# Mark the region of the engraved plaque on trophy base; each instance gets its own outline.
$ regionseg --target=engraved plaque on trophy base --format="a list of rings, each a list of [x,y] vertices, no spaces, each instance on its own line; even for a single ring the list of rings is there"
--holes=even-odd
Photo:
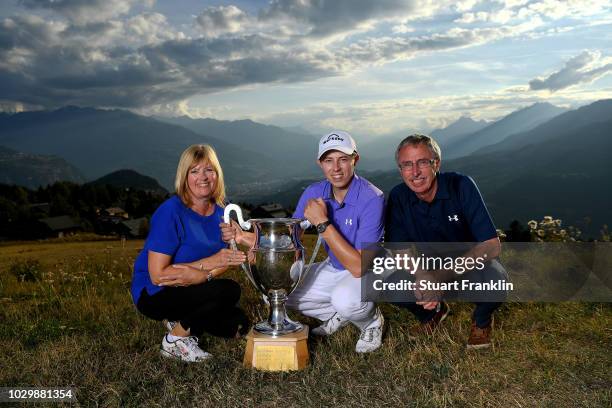
[[[299,370],[303,369],[308,365],[309,357],[307,345],[309,327],[305,325],[302,329],[296,332],[276,337],[260,333],[252,329],[247,336],[247,343],[244,361],[244,366],[261,370],[270,371],[280,371]]]

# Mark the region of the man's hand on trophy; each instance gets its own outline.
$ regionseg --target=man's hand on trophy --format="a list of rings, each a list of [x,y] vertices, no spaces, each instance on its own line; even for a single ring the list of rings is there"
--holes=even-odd
[[[304,212],[305,217],[311,224],[315,226],[324,222],[328,221],[327,207],[325,201],[321,198],[317,198],[308,200]]]

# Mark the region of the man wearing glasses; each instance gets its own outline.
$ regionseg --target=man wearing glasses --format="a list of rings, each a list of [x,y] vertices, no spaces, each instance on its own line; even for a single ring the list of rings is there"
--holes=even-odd
[[[441,151],[435,140],[426,135],[411,135],[402,140],[396,151],[396,160],[404,183],[393,188],[389,195],[386,213],[385,242],[405,242],[420,243],[420,248],[429,247],[421,243],[473,243],[467,251],[460,254],[465,258],[485,260],[483,269],[467,272],[464,276],[472,281],[484,281],[500,279],[507,279],[507,274],[497,259],[502,248],[493,223],[477,187],[471,178],[457,173],[440,173]],[[449,312],[449,305],[440,299],[439,292],[415,290],[416,302],[396,303],[410,310],[421,323],[409,330],[412,337],[433,333]],[[493,312],[500,306],[506,292],[499,291],[495,293],[489,292],[476,293],[476,297],[469,297],[476,305],[472,318],[471,332],[466,347],[475,349],[489,347]],[[458,279],[457,270],[417,270],[416,281],[424,278],[446,282]],[[430,244],[430,249],[436,245]]]

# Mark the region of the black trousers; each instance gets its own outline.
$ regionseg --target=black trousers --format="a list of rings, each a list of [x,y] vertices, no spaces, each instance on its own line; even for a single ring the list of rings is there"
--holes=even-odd
[[[240,326],[240,334],[246,334],[249,329],[249,320],[243,311],[237,306],[240,298],[241,290],[239,284],[232,280],[226,279],[216,279],[202,284],[180,287],[167,287],[153,295],[149,295],[144,288],[137,304],[137,309],[144,315],[152,319],[160,321],[164,319],[180,322],[183,328],[190,330],[191,335],[199,336],[204,332],[217,336],[230,338],[235,336]]]

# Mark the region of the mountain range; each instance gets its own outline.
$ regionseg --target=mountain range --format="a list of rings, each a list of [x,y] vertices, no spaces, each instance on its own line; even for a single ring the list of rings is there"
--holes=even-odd
[[[276,180],[302,174],[303,168],[289,165],[291,160],[284,160],[260,148],[256,151],[244,148],[239,144],[230,143],[231,138],[228,134],[223,140],[176,125],[121,110],[103,110],[91,108],[67,107],[52,111],[34,111],[0,116],[0,145],[29,154],[58,156],[78,168],[88,181],[120,169],[130,168],[156,179],[167,189],[172,189],[176,168],[181,152],[190,144],[209,143],[216,149],[229,186],[237,186],[267,180]]]
[[[62,179],[80,182],[96,179],[121,169],[130,169],[159,181],[163,188],[171,191],[179,155],[189,144],[208,143],[217,149],[226,177],[229,196],[234,201],[262,202],[277,201],[292,207],[306,185],[321,176],[315,162],[317,137],[305,133],[257,123],[249,120],[231,121],[183,118],[163,119],[146,117],[122,110],[103,110],[91,108],[66,107],[56,110],[0,115],[0,162],[0,182],[21,184],[32,188]],[[606,162],[612,133],[612,100],[603,100],[571,111],[548,104],[536,104],[519,110],[491,123],[462,118],[445,128],[431,133],[440,140],[443,151],[443,170],[459,171],[476,179],[498,225],[504,226],[514,218],[524,220],[549,214],[576,223],[588,215],[594,225],[610,222],[611,197],[606,188],[612,167]],[[359,172],[385,191],[401,181],[393,160],[395,149],[405,132],[360,144]]]
[[[463,116],[445,128],[432,131],[431,136],[435,138],[441,147],[445,158],[456,158],[468,155],[481,148],[501,141],[512,134],[527,131],[567,110],[547,103],[537,103],[530,106],[517,110],[494,122],[477,121]],[[388,170],[395,168],[394,157],[397,146],[402,139],[411,134],[424,132],[406,129],[406,130],[366,140],[358,145],[362,163],[362,168],[370,171],[381,170]]]
[[[546,103],[537,103],[530,106],[511,113],[501,119],[490,124],[475,132],[451,136],[441,142],[440,144],[446,158],[456,158],[468,155],[476,151],[485,146],[498,143],[505,139],[509,136],[514,134],[528,131],[568,110]]]
[[[612,168],[608,156],[612,149],[612,100],[601,100],[581,108],[563,113],[529,131],[511,135],[498,144],[486,147],[468,156],[454,159],[444,159],[445,153],[443,148],[442,171],[455,171],[471,176],[477,183],[497,226],[503,228],[516,218],[524,223],[530,219],[540,219],[547,214],[560,218],[567,224],[580,226],[589,236],[597,236],[600,227],[612,220],[612,190],[608,186],[612,177]],[[358,173],[386,192],[402,181],[397,170],[371,172],[358,166]],[[298,183],[293,181],[279,187],[276,195],[261,196],[261,201],[272,201],[276,197],[279,202],[289,206],[294,205],[304,188],[309,184],[305,181]]]
[[[15,184],[33,189],[43,185],[52,184],[59,181],[71,181],[77,183],[85,182],[85,178],[79,170],[65,160],[59,157],[51,155],[41,155],[19,152],[0,145],[0,183],[7,184]]]
[[[540,217],[549,213],[575,224],[583,223],[585,217],[589,217],[592,228],[598,228],[612,220],[612,189],[606,187],[612,178],[612,167],[609,162],[609,154],[612,150],[612,100],[601,100],[587,106],[564,113],[529,131],[510,136],[500,143],[480,150],[471,156],[446,162],[447,168],[470,174],[478,180],[485,196],[490,196],[488,202],[492,212],[506,223],[511,218],[524,219],[530,217]]]
[[[253,152],[261,152],[277,161],[288,165],[303,161],[305,155],[310,151],[313,161],[317,151],[318,138],[312,136],[291,131],[274,126],[257,123],[250,120],[222,121],[208,118],[202,119],[193,119],[186,116],[174,118],[158,118],[159,120],[178,125],[191,130],[198,134],[210,136],[216,139],[228,141],[235,145],[240,146]],[[302,171],[308,171],[304,167]]]
[[[497,143],[492,143],[482,147],[475,151],[476,154],[514,149],[531,144],[535,141],[545,142],[546,141],[553,141],[557,136],[568,132],[576,135],[578,140],[582,139],[582,135],[578,133],[582,127],[592,124],[605,122],[612,118],[611,114],[612,108],[612,100],[601,100],[591,104],[559,115],[529,131],[521,132],[514,132],[513,136],[505,139]],[[612,136],[612,127],[610,130]]]
[[[471,134],[475,133],[489,125],[489,122],[484,120],[476,121],[467,116],[463,116],[456,120],[444,128],[432,131],[430,135],[437,141],[439,145],[445,147],[451,140],[464,137]]]

